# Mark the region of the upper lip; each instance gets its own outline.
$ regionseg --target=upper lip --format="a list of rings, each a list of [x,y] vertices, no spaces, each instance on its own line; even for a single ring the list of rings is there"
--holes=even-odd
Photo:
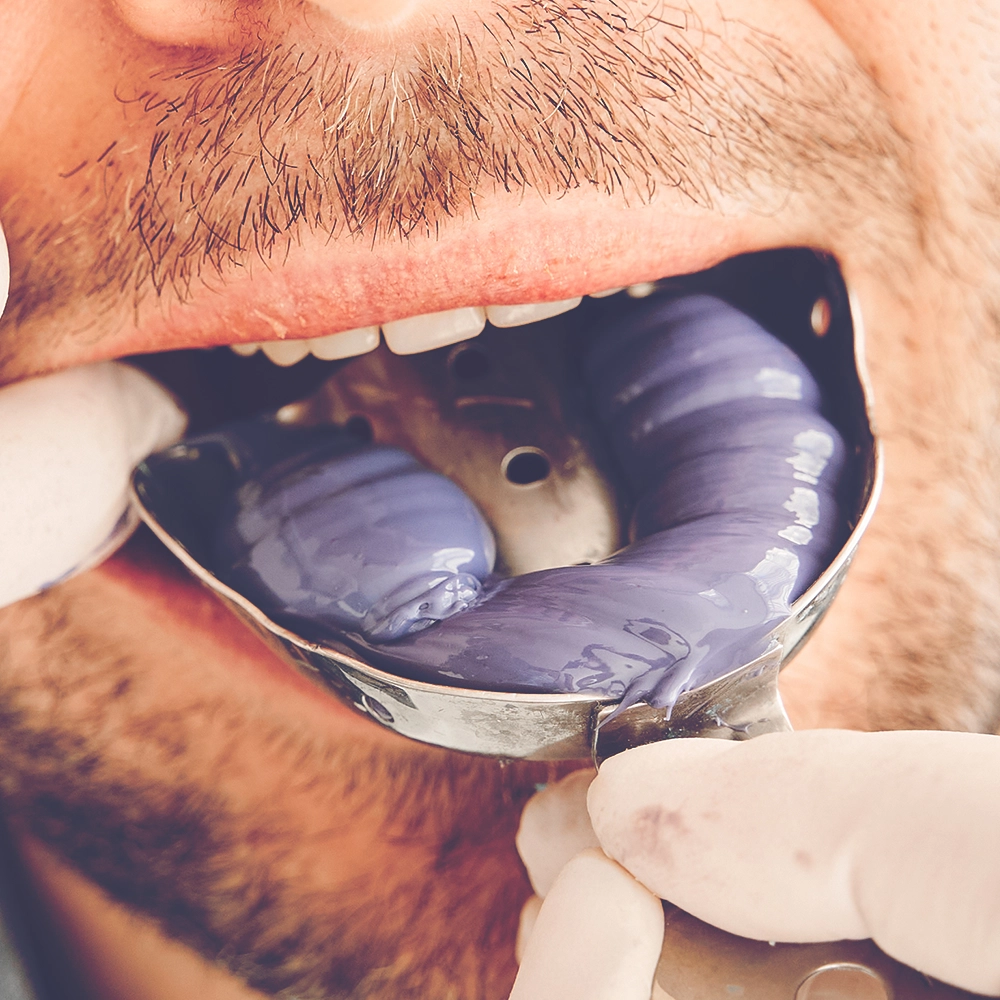
[[[484,207],[477,218],[454,220],[438,234],[379,244],[342,237],[333,241],[320,232],[304,233],[273,261],[254,259],[245,266],[195,284],[187,297],[145,295],[136,310],[113,311],[106,316],[129,317],[99,336],[60,336],[42,357],[25,351],[2,374],[3,381],[119,356],[234,343],[318,337],[345,330],[462,306],[551,301],[618,286],[700,270],[732,255],[794,242],[819,244],[810,234],[789,234],[786,220],[747,215],[728,219],[703,209],[678,210],[678,201],[625,208],[605,199],[579,192],[547,203],[523,196],[514,204],[500,202]]]

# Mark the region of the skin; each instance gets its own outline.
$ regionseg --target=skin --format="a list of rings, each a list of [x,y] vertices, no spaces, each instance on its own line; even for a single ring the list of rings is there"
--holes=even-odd
[[[177,4],[117,0],[9,0],[0,7],[0,215],[11,245],[13,299],[0,326],[0,383],[125,353],[322,334],[454,306],[551,300],[707,266],[736,252],[802,243],[835,253],[865,317],[868,361],[888,471],[882,503],[841,596],[815,638],[783,675],[783,695],[797,727],[997,729],[1000,722],[997,400],[998,328],[998,16],[992,4],[970,0],[726,0],[661,11],[639,0],[594,0],[575,12],[536,3],[301,3],[296,0],[193,0]],[[313,997],[503,997],[511,984],[516,914],[530,891],[512,845],[519,808],[550,768],[500,765],[411,744],[354,715],[281,663],[142,536],[109,563],[0,613],[0,786],[38,881],[100,996],[161,997],[269,995]],[[258,116],[253,82],[233,83],[265,58],[287,90]],[[314,66],[309,106],[289,122],[288,96],[307,83],[293,66]],[[263,165],[237,191],[219,178],[256,158]],[[279,192],[311,183],[298,218]],[[447,124],[473,121],[478,131],[457,145]],[[548,35],[542,13],[564,29]],[[139,928],[134,951],[122,929]]]

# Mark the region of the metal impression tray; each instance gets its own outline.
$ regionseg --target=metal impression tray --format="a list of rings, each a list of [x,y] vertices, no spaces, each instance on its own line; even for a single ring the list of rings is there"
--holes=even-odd
[[[808,250],[783,250],[737,258],[697,275],[661,282],[652,294],[711,293],[739,307],[791,348],[806,365],[824,393],[824,414],[844,438],[847,456],[842,494],[843,544],[813,584],[790,605],[790,614],[771,629],[761,654],[720,677],[680,694],[670,710],[639,703],[619,711],[619,699],[595,693],[545,693],[483,690],[411,679],[373,666],[345,642],[306,639],[269,618],[254,603],[222,582],[211,568],[211,529],[240,474],[238,456],[195,439],[151,457],[135,471],[132,492],[141,517],[174,555],[270,645],[309,676],[382,725],[411,738],[452,749],[510,759],[601,759],[639,743],[678,736],[706,736],[741,740],[790,727],[778,693],[776,677],[826,611],[839,588],[876,504],[882,463],[870,423],[863,366],[860,320],[832,260]],[[574,417],[560,367],[572,319],[547,320],[551,334],[539,338],[537,327],[487,331],[474,341],[402,358],[382,349],[339,366],[317,393],[274,414],[276,432],[302,436],[335,424],[410,452],[425,465],[452,478],[477,502],[497,536],[500,569],[510,574],[600,560],[620,547],[626,504],[600,443]]]

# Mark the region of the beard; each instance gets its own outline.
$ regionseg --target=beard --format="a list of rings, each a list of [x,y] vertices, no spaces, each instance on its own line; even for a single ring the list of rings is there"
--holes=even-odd
[[[456,990],[468,997],[504,996],[513,974],[513,942],[519,911],[530,890],[512,844],[521,808],[538,784],[566,771],[566,766],[502,763],[395,740],[389,745],[354,731],[327,730],[210,684],[185,683],[192,675],[212,670],[184,651],[191,638],[133,607],[126,625],[99,570],[0,613],[4,640],[0,694],[0,752],[4,803],[17,827],[44,841],[116,899],[150,916],[162,929],[269,995],[325,998],[426,997]],[[198,628],[210,623],[226,632],[228,613],[187,582]],[[181,575],[147,537],[131,541],[127,559]]]

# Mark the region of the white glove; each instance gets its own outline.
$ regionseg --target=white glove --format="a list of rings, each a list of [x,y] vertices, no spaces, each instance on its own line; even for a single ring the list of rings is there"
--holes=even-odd
[[[139,370],[117,362],[102,362],[28,380],[0,388],[0,608],[31,595],[108,557],[131,533],[138,521],[129,508],[127,489],[133,467],[146,455],[175,441],[184,430],[187,418],[167,391]],[[9,272],[6,242],[0,229],[0,313],[6,300]]]
[[[104,362],[27,380],[0,389],[0,607],[10,604],[88,568],[110,555],[131,533],[137,522],[129,507],[127,488],[133,467],[148,454],[177,440],[186,423],[183,412],[164,389],[143,373],[122,363]]]
[[[889,955],[932,976],[973,992],[1000,996],[1000,737],[946,732],[861,733],[823,730],[766,735],[744,743],[705,739],[671,740],[638,748],[607,760],[584,798],[589,772],[577,774],[535,796],[526,806],[517,843],[542,904],[528,903],[522,923],[522,966],[511,997],[520,1000],[648,1000],[663,931],[648,910],[648,901],[665,898],[698,918],[746,938],[790,942],[872,938]],[[629,892],[635,901],[626,961],[606,900],[622,907]],[[552,871],[589,844],[600,844],[607,856],[602,864],[618,878],[611,890],[609,874],[595,879],[593,848],[552,882]],[[588,806],[592,839],[585,843]]]
[[[8,248],[2,226],[0,226],[0,317],[3,314],[8,297],[10,273]]]

